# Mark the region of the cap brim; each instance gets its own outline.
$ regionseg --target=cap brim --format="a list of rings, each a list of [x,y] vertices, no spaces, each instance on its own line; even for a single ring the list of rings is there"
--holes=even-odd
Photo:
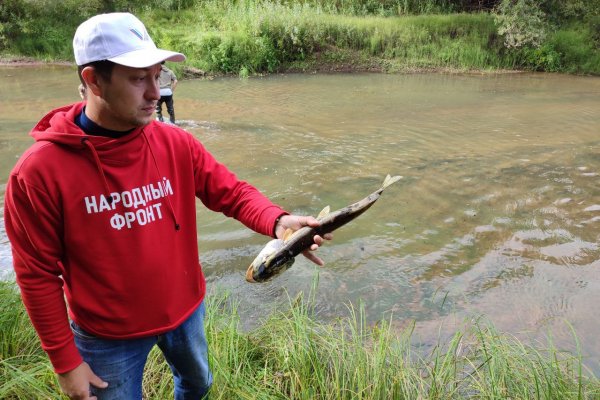
[[[136,68],[145,68],[166,61],[180,62],[185,61],[186,58],[183,54],[171,51],[156,48],[154,49],[143,49],[130,52],[114,57],[108,59],[108,60],[121,65]]]

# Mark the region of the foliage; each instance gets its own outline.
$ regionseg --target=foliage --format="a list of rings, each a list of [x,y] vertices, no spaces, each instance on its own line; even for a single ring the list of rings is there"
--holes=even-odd
[[[561,30],[554,33],[548,41],[548,45],[552,47],[555,51],[561,55],[562,68],[568,72],[580,72],[587,73],[600,64],[600,55],[594,42],[589,40],[591,34],[586,28],[576,28]]]
[[[67,58],[71,53],[71,40],[74,29],[80,22],[95,14],[101,9],[99,0],[82,3],[76,0],[67,0],[59,2],[51,0],[4,0],[0,7],[0,22],[3,26],[4,35],[6,39],[3,44],[0,40],[0,50],[8,49],[25,55],[42,56],[48,54],[56,55],[60,57]]]
[[[591,36],[593,40],[596,44],[596,48],[600,48],[600,15],[589,19],[588,24]]]
[[[334,70],[336,63],[377,65],[387,71],[439,68],[460,69],[525,69],[600,74],[600,65],[597,61],[600,53],[600,0],[545,0],[538,2],[531,0],[426,0],[148,0],[92,0],[82,3],[75,0],[4,0],[0,5],[0,54],[20,55],[55,60],[72,60],[71,37],[79,22],[99,12],[132,10],[145,22],[157,46],[183,51],[188,57],[187,63],[174,65],[175,73],[200,70],[213,74],[235,74],[244,76],[285,70],[291,66],[303,64],[308,69],[321,62],[329,63]],[[487,10],[496,7],[493,16],[488,12],[447,14],[460,11]]]
[[[561,68],[561,55],[556,51],[552,45],[548,44],[544,44],[538,48],[527,48],[522,50],[522,56],[523,62],[522,67],[537,71],[558,72]]]
[[[546,0],[541,2],[541,7],[548,17],[550,21],[556,24],[575,21],[586,21],[592,18],[600,16],[600,0]]]
[[[559,30],[550,34],[544,44],[538,48],[524,48],[519,50],[519,54],[521,61],[521,67],[538,71],[559,72],[559,71],[572,73],[587,74],[597,73],[600,62],[600,55],[593,40],[590,40],[592,34],[588,28],[582,25],[568,29]]]
[[[542,43],[546,35],[547,25],[545,15],[536,2],[532,0],[502,0],[495,13],[495,21],[498,27],[498,33],[504,37],[504,43],[507,48],[518,48],[526,46],[539,47]]]

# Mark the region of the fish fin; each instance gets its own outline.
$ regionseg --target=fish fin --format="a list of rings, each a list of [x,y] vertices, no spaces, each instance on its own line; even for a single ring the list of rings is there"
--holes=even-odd
[[[392,184],[403,178],[403,176],[393,176],[393,177],[388,174],[385,179],[382,186],[382,189],[384,189],[391,185]]]
[[[285,242],[293,235],[294,231],[290,228],[287,228],[283,235],[283,241]]]
[[[326,216],[326,215],[330,213],[330,206],[327,206],[318,214],[317,219],[319,219]]]

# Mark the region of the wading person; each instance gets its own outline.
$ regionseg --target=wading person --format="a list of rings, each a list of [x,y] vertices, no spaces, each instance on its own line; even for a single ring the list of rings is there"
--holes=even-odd
[[[175,74],[166,66],[164,60],[161,64],[161,68],[159,80],[160,92],[160,98],[157,103],[156,110],[158,118],[161,122],[164,121],[162,113],[162,104],[165,103],[167,111],[169,115],[169,119],[172,124],[176,123],[175,116],[173,95],[178,82]]]
[[[142,372],[150,349],[157,344],[174,373],[175,399],[202,399],[212,382],[203,323],[205,280],[199,263],[196,224],[196,197],[208,208],[234,218],[260,234],[281,237],[286,229],[318,224],[316,218],[290,215],[246,182],[240,180],[208,152],[198,140],[178,127],[155,122],[153,116],[160,95],[158,82],[162,60],[184,61],[182,54],[156,48],[141,21],[127,12],[95,16],[78,26],[73,42],[75,58],[87,101],[55,109],[40,120],[30,133],[36,141],[19,159],[8,180],[5,203],[6,230],[11,243],[16,276],[27,311],[58,376],[61,388],[71,399],[142,399]],[[304,254],[318,265],[323,262],[309,250]],[[312,251],[323,243],[323,238],[316,236]]]

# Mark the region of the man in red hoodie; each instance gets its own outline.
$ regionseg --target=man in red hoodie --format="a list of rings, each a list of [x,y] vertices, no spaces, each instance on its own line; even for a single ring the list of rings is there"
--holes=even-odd
[[[61,388],[72,399],[141,399],[143,369],[150,349],[158,344],[173,372],[176,399],[199,399],[206,395],[212,381],[203,326],[205,282],[198,258],[195,199],[199,198],[207,208],[238,220],[254,231],[281,238],[285,230],[318,225],[316,218],[290,215],[222,165],[190,134],[174,126],[154,121],[153,114],[160,95],[158,81],[161,61],[183,61],[186,57],[179,53],[157,49],[141,21],[129,13],[114,13],[95,16],[81,24],[76,32],[73,43],[80,78],[87,91],[86,101],[63,107],[48,113],[30,132],[36,142],[22,155],[10,176],[6,191],[5,208],[6,231],[11,242],[16,276],[27,311],[58,376]],[[320,266],[322,261],[308,250],[305,255]],[[315,236],[312,251],[323,243],[323,237]]]

